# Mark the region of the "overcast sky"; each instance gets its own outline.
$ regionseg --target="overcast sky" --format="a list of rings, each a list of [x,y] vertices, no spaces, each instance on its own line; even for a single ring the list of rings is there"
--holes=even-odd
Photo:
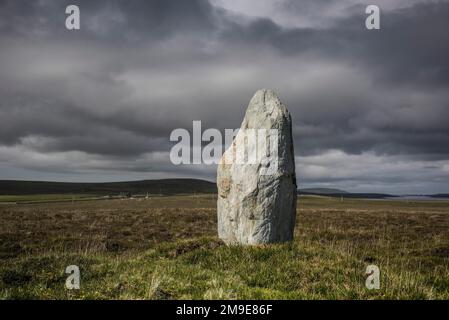
[[[239,128],[249,99],[258,88],[274,89],[289,109],[293,119],[297,172],[300,187],[336,187],[350,191],[402,193],[449,193],[449,1],[275,0],[207,0],[121,1],[117,0],[37,1],[0,1],[0,179],[71,181],[111,181],[177,177],[191,177],[215,180],[216,167],[203,165],[172,166],[168,155],[173,144],[169,140],[170,132],[177,128],[192,129],[192,120],[201,120],[204,128]],[[70,31],[65,28],[65,7],[71,3],[79,5],[81,12],[81,30]],[[381,30],[365,29],[365,9],[368,4],[377,4],[381,10]]]

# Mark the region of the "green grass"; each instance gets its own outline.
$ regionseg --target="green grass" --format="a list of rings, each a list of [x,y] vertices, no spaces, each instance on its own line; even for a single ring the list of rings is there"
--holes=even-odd
[[[420,202],[344,200],[321,197],[300,197],[295,239],[292,243],[249,247],[223,245],[216,237],[216,214],[214,197],[210,195],[193,197],[185,196],[127,200],[97,201],[27,205],[4,205],[0,207],[0,299],[219,299],[223,298],[236,299],[449,299],[449,202]],[[76,291],[65,290],[65,267],[72,264],[79,265],[81,272],[81,289]],[[368,290],[365,286],[365,269],[370,263],[379,266],[381,273],[381,290]]]

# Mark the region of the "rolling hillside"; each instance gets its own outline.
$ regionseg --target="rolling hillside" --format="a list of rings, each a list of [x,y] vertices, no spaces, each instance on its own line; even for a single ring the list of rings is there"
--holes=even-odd
[[[122,193],[141,194],[147,193],[169,195],[187,193],[212,193],[216,192],[216,187],[215,183],[203,180],[195,179],[162,179],[160,180],[148,180],[121,182],[95,183],[78,183],[56,182],[27,181],[5,180],[0,180],[0,195],[19,195],[42,194],[66,194],[70,193],[75,194],[113,195]]]
[[[183,194],[206,193],[217,193],[217,188],[215,182],[197,179],[161,179],[157,180],[148,180],[117,182],[95,183],[48,182],[42,181],[0,180],[0,195],[10,196],[43,194],[50,195],[72,194],[99,195],[140,194],[157,194],[168,195]],[[378,199],[396,197],[395,195],[379,193],[355,193],[333,188],[306,188],[298,190],[298,195],[316,195],[332,197]],[[449,194],[426,195],[435,198],[448,198]]]

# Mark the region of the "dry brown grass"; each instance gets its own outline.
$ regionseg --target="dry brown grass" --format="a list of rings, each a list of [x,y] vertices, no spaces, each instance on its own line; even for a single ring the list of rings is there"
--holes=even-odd
[[[216,212],[214,196],[179,196],[159,198],[22,205],[0,205],[0,293],[5,298],[72,298],[288,298],[449,298],[449,204],[444,202],[416,202],[349,200],[310,197],[300,198],[294,243],[252,248],[227,248],[216,237]],[[82,266],[84,287],[79,294],[63,290],[64,266],[75,262]],[[381,267],[383,288],[378,292],[368,291],[364,286],[364,269],[369,263]]]

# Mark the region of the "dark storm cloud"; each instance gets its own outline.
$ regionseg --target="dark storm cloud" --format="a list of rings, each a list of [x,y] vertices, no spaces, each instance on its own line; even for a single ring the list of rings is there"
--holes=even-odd
[[[303,114],[303,121],[308,125],[324,127],[328,129],[321,137],[314,136],[304,142],[302,148],[312,150],[314,145],[320,150],[335,147],[351,153],[365,151],[374,149],[381,153],[406,153],[430,155],[439,154],[446,158],[449,152],[449,127],[445,119],[449,118],[449,102],[447,92],[449,81],[449,64],[447,58],[449,54],[449,3],[445,2],[418,4],[412,7],[382,14],[382,27],[380,31],[368,32],[362,27],[364,20],[360,18],[360,14],[341,19],[330,29],[302,29],[284,30],[270,22],[255,22],[249,29],[252,35],[257,33],[256,29],[263,30],[265,44],[269,43],[283,54],[288,55],[302,54],[306,51],[319,56],[355,66],[359,72],[368,76],[374,84],[371,90],[375,90],[376,95],[368,93],[369,100],[363,101],[351,98],[350,102],[344,97],[329,97],[329,102],[315,96],[312,101],[305,101],[312,111]],[[392,101],[384,101],[387,95],[398,96]],[[258,39],[243,33],[243,38]],[[417,92],[421,93],[426,98],[420,98]],[[304,98],[298,97],[295,101],[300,101]],[[241,31],[232,34],[242,35]]]
[[[163,112],[148,110],[148,106],[137,102],[123,102],[130,92],[125,83],[116,80],[116,76],[128,68],[138,69],[142,66],[152,68],[148,63],[152,56],[135,54],[134,49],[152,45],[152,41],[174,37],[177,33],[208,32],[214,22],[212,18],[212,8],[207,1],[176,2],[172,1],[77,1],[82,10],[83,27],[75,37],[64,28],[66,1],[1,1],[1,15],[0,33],[5,44],[0,63],[5,72],[0,80],[2,99],[0,112],[2,119],[8,119],[0,129],[0,141],[8,145],[18,143],[26,136],[35,135],[54,138],[45,147],[49,151],[81,150],[91,153],[136,154],[158,150],[150,139],[165,137],[165,142],[172,128],[164,123],[167,119]],[[154,59],[163,64],[171,63],[160,54]],[[164,102],[158,102],[158,109],[164,109]],[[170,123],[175,126],[178,122],[174,119]],[[125,47],[132,42],[134,47]],[[109,140],[115,143],[104,144]]]
[[[131,41],[136,42],[144,40],[153,40],[159,38],[165,38],[179,32],[206,32],[216,24],[212,14],[213,9],[207,0],[181,1],[140,1],[102,0],[98,1],[80,0],[75,2],[82,10],[84,27],[80,33],[84,38],[92,38],[96,41],[102,40],[113,41]],[[58,35],[63,38],[68,36],[63,26],[66,18],[65,8],[74,3],[70,0],[63,1],[41,0],[37,1],[3,0],[0,4],[1,11],[0,15],[2,23],[0,29],[4,33],[14,36],[21,36],[30,37],[34,36],[47,37],[53,37]]]
[[[330,28],[284,28],[267,18],[257,19],[246,25],[234,23],[223,34],[225,41],[244,46],[269,46],[283,57],[299,57],[309,54],[324,60],[350,65],[372,82],[372,88],[365,88],[366,92],[337,92],[325,93],[329,90],[324,87],[321,94],[307,92],[301,96],[289,99],[289,106],[296,104],[308,107],[301,114],[302,127],[322,127],[322,135],[313,133],[302,137],[302,153],[319,152],[333,147],[342,149],[352,154],[374,149],[380,153],[407,153],[446,157],[449,152],[449,127],[444,119],[449,117],[449,101],[446,93],[449,82],[449,64],[447,60],[449,53],[449,2],[431,2],[418,4],[410,7],[384,12],[381,17],[381,31],[368,32],[364,27],[364,5],[351,6],[350,16],[336,19]],[[302,11],[329,5],[332,1],[321,1],[312,3],[294,2],[287,3],[288,8],[299,7]],[[417,91],[427,96],[424,100],[418,96]],[[336,81],[343,82],[348,80],[343,78]],[[373,121],[377,116],[382,121]],[[354,91],[359,89],[354,85]]]
[[[366,4],[355,1],[280,1],[272,15],[249,17],[246,12],[231,12],[203,0],[189,1],[78,1],[81,11],[81,31],[67,31],[64,26],[66,1],[41,0],[37,1],[0,1],[0,120],[0,166],[3,178],[7,169],[22,177],[37,171],[71,173],[91,172],[103,178],[103,171],[117,170],[123,178],[128,171],[172,175],[212,176],[214,170],[171,166],[168,159],[170,131],[179,127],[191,130],[192,120],[203,120],[203,129],[211,127],[221,129],[239,127],[247,103],[257,89],[268,87],[277,91],[293,115],[297,155],[319,161],[315,157],[327,158],[332,150],[341,150],[346,156],[337,159],[343,165],[353,156],[379,158],[379,163],[373,161],[370,171],[353,177],[361,184],[370,177],[380,177],[373,170],[387,168],[391,157],[400,156],[400,163],[410,161],[410,168],[395,168],[398,173],[433,170],[428,179],[436,179],[438,170],[448,170],[444,162],[449,156],[449,127],[446,122],[449,117],[449,37],[449,1],[419,3],[400,1],[401,5],[386,4],[381,16],[381,30],[367,31],[364,26]],[[307,181],[343,181],[349,172],[331,178],[328,171],[302,163]],[[85,164],[76,168],[65,167],[74,157]],[[296,15],[310,25],[298,26],[293,19]]]
[[[296,55],[307,52],[336,59],[346,60],[359,64],[368,71],[377,75],[381,81],[396,81],[405,85],[415,83],[426,85],[439,85],[448,84],[449,78],[449,65],[446,60],[449,55],[449,18],[449,2],[432,2],[418,4],[412,7],[383,13],[381,17],[382,25],[381,30],[369,32],[364,28],[364,6],[360,5],[355,6],[357,13],[345,18],[338,18],[330,29],[293,28],[287,29],[281,27],[268,18],[255,20],[247,25],[234,24],[225,32],[224,37],[231,42],[235,42],[250,45],[271,46],[282,54],[291,55]],[[322,1],[317,7],[323,6],[329,1]],[[297,6],[303,7],[303,2],[295,2]]]

